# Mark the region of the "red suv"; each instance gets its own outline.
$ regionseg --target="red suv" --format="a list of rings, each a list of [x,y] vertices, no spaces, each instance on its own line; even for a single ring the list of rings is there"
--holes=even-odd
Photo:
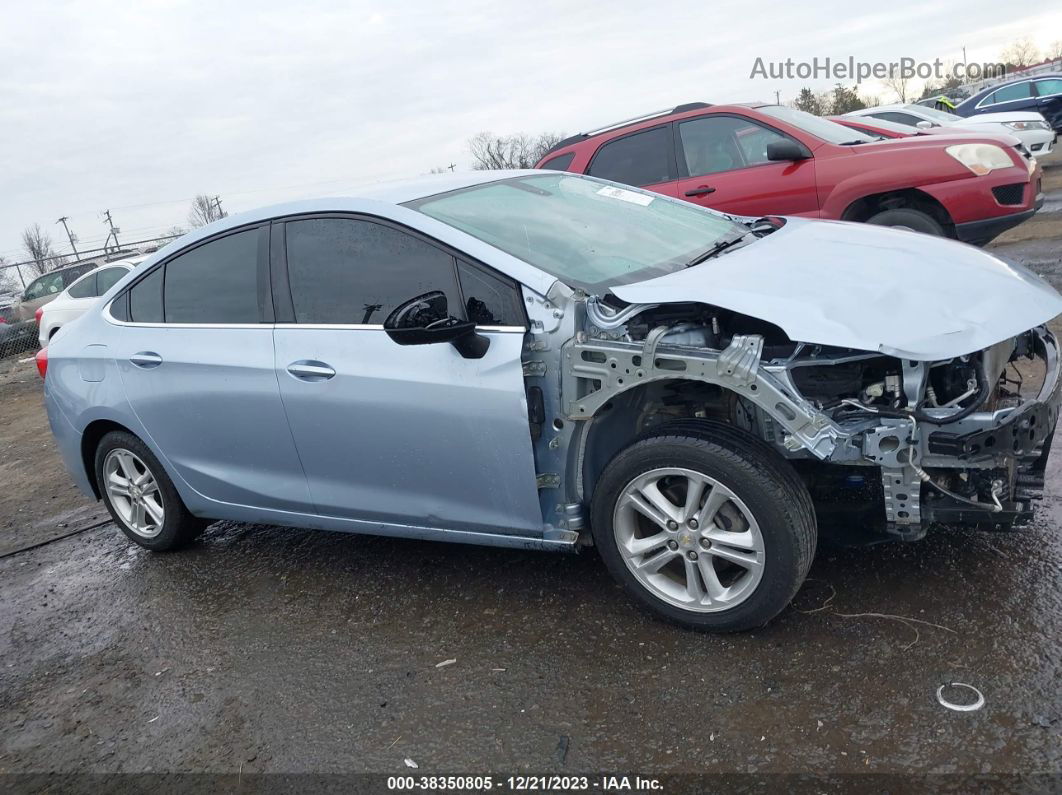
[[[1040,166],[1013,146],[1006,137],[965,133],[880,140],[811,114],[780,105],[713,105],[692,103],[561,140],[535,167],[565,170],[637,186],[735,215],[760,216],[771,214],[865,222],[903,227],[981,245],[1033,215],[1043,203]]]

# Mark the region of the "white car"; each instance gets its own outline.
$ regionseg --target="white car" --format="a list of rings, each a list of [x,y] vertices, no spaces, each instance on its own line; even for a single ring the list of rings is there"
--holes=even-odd
[[[982,133],[1006,134],[1018,137],[1029,151],[1039,157],[1051,154],[1055,139],[1055,132],[1039,112],[1020,111],[979,114],[965,118],[948,112],[913,104],[894,104],[856,110],[844,115],[852,117],[866,116],[919,128],[950,127]]]
[[[136,265],[143,261],[146,257],[140,256],[109,262],[89,272],[74,282],[54,299],[39,310],[38,324],[40,345],[44,347],[60,328],[81,316],[104,294]]]

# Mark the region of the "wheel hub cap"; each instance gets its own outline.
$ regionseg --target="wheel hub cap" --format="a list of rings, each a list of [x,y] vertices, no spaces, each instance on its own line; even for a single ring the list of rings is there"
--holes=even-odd
[[[763,536],[752,512],[725,484],[704,474],[682,468],[658,468],[642,474],[630,482],[619,495],[613,518],[615,540],[628,568],[643,587],[667,603],[695,612],[717,612],[733,608],[750,597],[761,582],[766,557]]]
[[[162,497],[155,476],[140,457],[127,449],[117,448],[108,453],[104,461],[104,486],[109,500],[120,520],[132,532],[145,538],[153,538],[161,532],[165,518]]]

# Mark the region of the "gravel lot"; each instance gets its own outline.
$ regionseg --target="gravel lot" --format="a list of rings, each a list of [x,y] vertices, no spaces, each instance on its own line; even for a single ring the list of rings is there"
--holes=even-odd
[[[0,677],[0,771],[408,772],[407,757],[423,772],[617,771],[1062,773],[1062,456],[1057,450],[1040,516],[1034,526],[1013,534],[937,532],[919,544],[822,550],[794,606],[763,631],[728,637],[701,636],[665,626],[642,615],[621,595],[594,555],[564,556],[230,524],[216,525],[188,552],[155,556],[128,544],[111,524],[24,551],[15,551],[97,522],[106,514],[77,495],[55,457],[32,364],[0,361]],[[1040,215],[1002,238],[992,249],[1029,265],[1062,287],[1062,211]],[[936,687],[954,680],[979,686],[988,704],[975,713],[948,712],[935,702]],[[1056,203],[1062,187],[1062,158],[1056,157],[1047,182]]]

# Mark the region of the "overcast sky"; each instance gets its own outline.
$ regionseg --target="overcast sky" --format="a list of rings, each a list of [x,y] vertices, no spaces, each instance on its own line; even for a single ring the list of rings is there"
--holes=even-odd
[[[110,208],[127,241],[186,224],[189,201],[197,193],[219,194],[230,212],[292,198],[344,194],[367,182],[421,174],[451,163],[468,168],[467,138],[477,132],[576,132],[610,121],[692,100],[719,102],[793,97],[803,83],[748,79],[755,59],[833,57],[886,62],[900,58],[960,60],[963,44],[971,61],[995,60],[1002,48],[1021,35],[1030,35],[1042,47],[1062,37],[1062,9],[1048,10],[1052,4],[995,0],[785,3],[586,0],[579,2],[297,2],[199,2],[4,2],[0,43],[0,256],[22,260],[21,229],[37,221],[68,251],[58,217],[66,214],[83,247],[100,244],[107,233],[100,212]]]

